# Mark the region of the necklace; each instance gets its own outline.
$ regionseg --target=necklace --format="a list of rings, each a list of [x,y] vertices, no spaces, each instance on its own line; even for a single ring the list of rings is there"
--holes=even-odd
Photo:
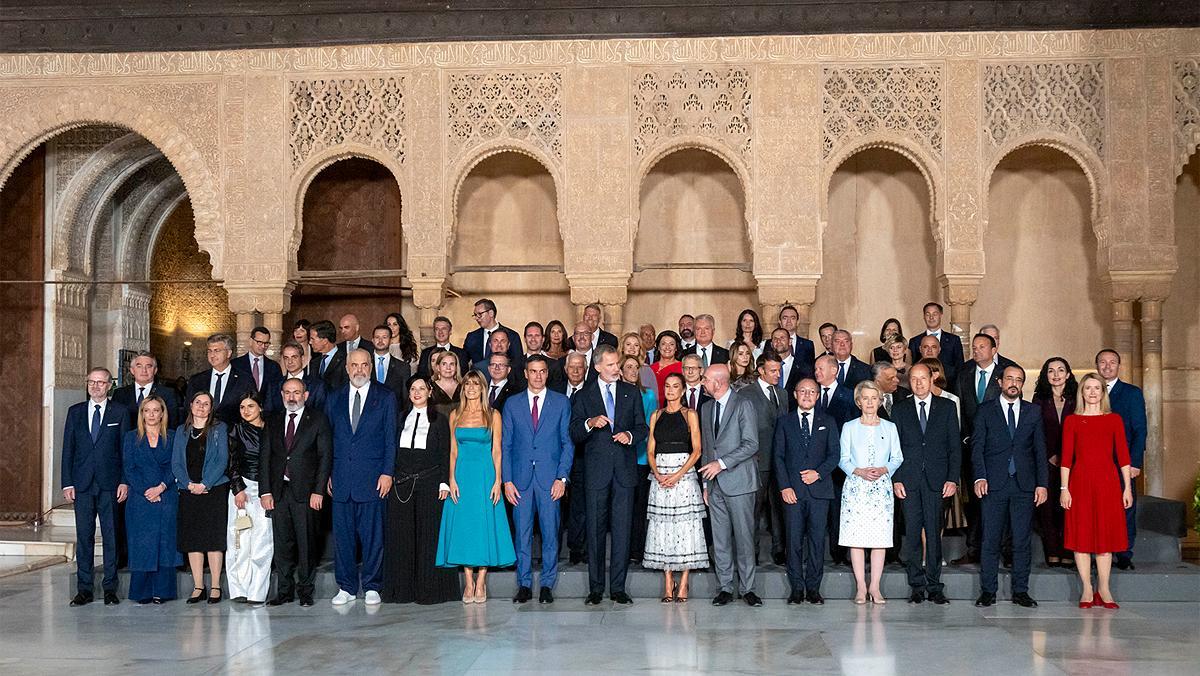
[[[194,427],[189,433],[191,439],[198,439],[204,434],[205,430],[203,428],[197,431]]]

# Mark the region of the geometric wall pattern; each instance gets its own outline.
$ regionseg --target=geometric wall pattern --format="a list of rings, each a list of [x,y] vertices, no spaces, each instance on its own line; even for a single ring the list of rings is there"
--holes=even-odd
[[[1081,139],[1100,156],[1104,157],[1105,87],[1103,62],[1051,62],[986,65],[984,69],[984,115],[989,140],[993,147],[999,147],[1007,140],[1031,131],[1048,129]]]
[[[745,159],[750,156],[752,143],[751,77],[749,68],[741,66],[644,69],[636,74],[633,87],[634,151],[640,157],[660,139],[688,135],[707,137],[723,141]]]
[[[327,148],[348,142],[372,146],[386,151],[403,164],[405,148],[404,125],[405,118],[404,77],[391,76],[383,78],[373,78],[297,80],[289,82],[289,103],[290,141],[292,168],[297,168],[310,156]]]
[[[449,76],[446,110],[449,154],[452,158],[464,149],[498,138],[508,138],[525,141],[544,150],[554,161],[562,158],[562,73],[556,72],[455,73]]]
[[[830,67],[822,69],[822,112],[824,119],[822,142],[823,157],[828,158],[832,152],[847,140],[878,132],[886,132],[910,138],[938,156],[942,155],[943,141],[942,116],[942,71],[941,66]]]

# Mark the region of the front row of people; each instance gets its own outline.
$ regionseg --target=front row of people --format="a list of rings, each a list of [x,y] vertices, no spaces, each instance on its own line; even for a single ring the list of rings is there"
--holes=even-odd
[[[663,603],[688,600],[688,572],[713,560],[720,590],[712,603],[725,606],[737,593],[751,607],[763,604],[755,592],[755,517],[762,504],[759,457],[770,456],[785,523],[789,603],[824,603],[820,591],[828,514],[839,511],[838,545],[849,548],[856,586],[855,603],[886,603],[880,588],[885,550],[893,546],[893,504],[903,506],[910,602],[947,603],[940,576],[944,499],[955,495],[960,467],[960,421],[953,401],[936,392],[933,368],[920,362],[908,372],[913,396],[897,401],[883,417],[883,392],[869,379],[853,388],[860,416],[839,426],[821,404],[818,380],[803,377],[794,388],[798,408],[777,417],[770,449],[761,449],[756,396],[779,405],[778,358],[771,352],[758,357],[759,380],[734,391],[727,366],[714,363],[702,375],[707,398],[697,411],[685,406],[686,378],[673,372],[662,381],[663,409],[649,412],[635,363],[626,370],[615,348],[594,349],[595,380],[564,395],[546,388],[550,363],[534,354],[525,363],[526,390],[507,399],[501,412],[489,407],[484,378],[474,370],[463,378],[460,401],[447,417],[429,404],[435,384],[421,374],[407,380],[409,410],[400,416],[397,396],[371,379],[369,353],[352,350],[345,361],[350,383],[327,397],[323,411],[309,406],[306,382],[292,377],[281,384],[282,412],[268,425],[258,393],[246,393],[238,403],[241,419],[230,427],[216,419],[211,394],[194,393],[183,424],[171,430],[166,402],[154,394],[140,399],[132,431],[124,407],[106,398],[111,374],[98,368],[88,374],[89,399],[69,411],[64,435],[63,494],[74,503],[81,551],[89,551],[97,518],[105,544],[104,602],[117,604],[112,512],[126,498],[131,571],[130,597],[145,604],[175,598],[175,567],[185,553],[194,583],[187,603],[220,603],[222,565],[233,600],[266,603],[272,564],[279,577],[272,604],[313,605],[318,515],[327,496],[332,497],[338,606],[354,601],[363,590],[365,602],[441,603],[461,596],[457,568],[465,568],[464,604],[487,599],[487,568],[517,565],[517,603],[532,599],[532,532],[537,522],[542,542],[539,602],[553,603],[560,535],[559,501],[569,492],[586,503],[589,605],[599,604],[606,587],[613,602],[631,603],[625,588],[637,484],[649,476],[643,566],[664,571]],[[980,607],[994,604],[1002,536],[1012,532],[1012,602],[1029,607],[1030,537],[1034,508],[1047,500],[1048,468],[1040,410],[1021,399],[1024,371],[1011,365],[1003,370],[1000,397],[983,404],[975,417],[970,456],[983,524]],[[1080,607],[1117,607],[1108,586],[1112,555],[1128,547],[1123,510],[1132,502],[1129,454],[1120,417],[1109,413],[1104,379],[1089,373],[1080,383],[1076,413],[1064,420],[1059,502],[1066,511],[1065,536],[1084,582]],[[79,556],[75,606],[92,601],[91,557]],[[847,475],[838,505],[833,480],[835,466]],[[1092,554],[1099,574],[1096,588],[1089,579]],[[584,472],[571,471],[580,447]]]

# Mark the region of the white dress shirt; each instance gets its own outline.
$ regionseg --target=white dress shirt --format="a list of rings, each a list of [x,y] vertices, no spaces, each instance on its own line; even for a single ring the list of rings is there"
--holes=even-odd
[[[1010,404],[1014,404],[1012,408],[1014,419],[1014,425],[1019,425],[1021,410],[1021,400],[1020,398],[1012,400],[1008,399],[1005,395],[1001,395],[1000,400],[1001,400],[1003,417],[1007,424]]]
[[[794,354],[789,353],[787,357],[782,360],[781,365],[781,373],[780,382],[784,387],[789,381],[790,373],[795,363]]]
[[[414,407],[405,418],[400,437],[400,447],[405,448],[423,450],[427,448],[427,439],[430,426],[427,407]],[[414,438],[414,427],[416,436]]]
[[[572,384],[568,382],[567,385],[566,395],[571,398],[583,388],[586,383],[586,379],[577,384]]]
[[[350,384],[350,392],[348,398],[348,409],[351,419],[353,419],[354,395],[356,392],[360,394],[361,400],[360,404],[365,410],[370,384],[373,380],[369,379],[361,388],[357,388]]]
[[[697,410],[700,405],[702,396],[702,385],[698,383],[694,385],[686,385],[683,404],[689,407],[692,403],[694,397],[694,403]]]
[[[220,388],[221,399],[224,400],[224,395],[228,388],[232,367],[231,364],[226,367],[224,371],[219,372],[213,369],[210,378],[209,392],[214,398],[214,402],[217,397],[215,395],[218,379],[218,374],[222,376],[220,380]]]

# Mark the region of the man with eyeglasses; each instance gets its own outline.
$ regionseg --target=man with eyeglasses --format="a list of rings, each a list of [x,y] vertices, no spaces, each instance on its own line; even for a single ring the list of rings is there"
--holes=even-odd
[[[511,365],[506,354],[502,352],[492,353],[489,359],[486,375],[489,382],[488,390],[483,394],[490,407],[498,411],[502,411],[505,403],[510,396],[525,387],[515,379],[509,379],[512,371]]]
[[[138,408],[143,400],[151,396],[158,396],[164,400],[168,417],[168,423],[172,429],[182,423],[183,419],[177,393],[170,387],[158,383],[156,379],[158,368],[157,359],[150,351],[139,351],[130,363],[129,371],[133,378],[133,383],[113,389],[111,400],[129,409],[128,427],[132,430],[136,424]]]
[[[469,355],[474,369],[486,365],[491,354],[491,337],[498,332],[506,334],[508,341],[507,353],[511,364],[521,364],[521,337],[516,331],[500,324],[497,320],[497,309],[495,303],[484,297],[475,303],[472,314],[479,328],[468,333],[464,342],[464,348]]]
[[[121,449],[123,437],[128,429],[128,411],[123,405],[108,400],[112,377],[106,368],[94,367],[86,375],[88,400],[71,406],[67,413],[63,432],[61,482],[63,496],[74,508],[77,543],[77,593],[69,603],[73,607],[89,604],[93,601],[95,528],[98,518],[101,532],[103,553],[103,586],[105,606],[118,604],[117,589],[117,553],[116,518],[117,504],[127,499],[128,487],[124,482]]]
[[[267,352],[271,345],[271,335],[269,330],[261,325],[252,330],[247,352],[232,361],[234,368],[251,375],[260,396],[265,403],[265,412],[269,413],[275,410],[273,406],[274,394],[279,391],[283,381],[282,369],[279,364],[267,356]]]
[[[207,339],[207,357],[210,367],[192,376],[189,380],[185,399],[189,403],[198,392],[207,392],[213,397],[213,414],[221,421],[231,426],[240,420],[240,403],[243,396],[254,391],[255,385],[251,376],[233,367],[231,360],[233,354],[234,340],[227,334],[212,334]]]

